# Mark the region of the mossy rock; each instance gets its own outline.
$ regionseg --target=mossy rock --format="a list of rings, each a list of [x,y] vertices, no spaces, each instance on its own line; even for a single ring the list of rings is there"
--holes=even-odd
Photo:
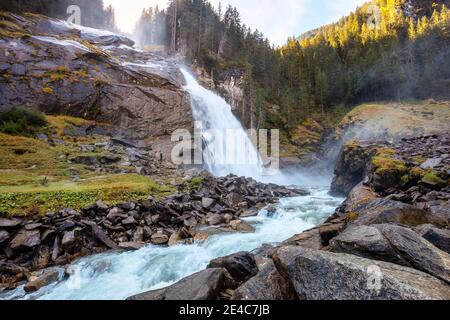
[[[376,191],[382,191],[394,187],[407,184],[409,181],[408,172],[409,174],[408,168],[405,162],[401,160],[394,158],[395,154],[395,150],[388,148],[383,148],[377,151],[376,156],[372,159],[371,163],[374,171],[374,186]]]
[[[434,171],[430,171],[422,178],[421,183],[426,186],[431,188],[440,189],[445,187],[449,185],[449,181],[446,181],[440,177],[438,173]]]

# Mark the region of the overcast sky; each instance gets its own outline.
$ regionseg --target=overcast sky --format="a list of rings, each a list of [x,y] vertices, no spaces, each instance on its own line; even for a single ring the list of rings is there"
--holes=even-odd
[[[216,8],[220,1],[224,8],[229,4],[236,6],[241,14],[242,20],[253,29],[258,29],[264,33],[274,45],[283,45],[289,36],[297,36],[305,32],[323,25],[336,21],[340,18],[369,0],[210,0]],[[131,32],[143,8],[159,5],[163,9],[167,4],[167,0],[104,0],[105,5],[112,4],[116,11],[117,22],[120,29],[125,32]]]

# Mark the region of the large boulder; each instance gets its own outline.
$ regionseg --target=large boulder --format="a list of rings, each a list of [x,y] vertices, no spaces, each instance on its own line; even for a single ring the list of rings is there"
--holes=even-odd
[[[338,157],[335,169],[335,175],[331,187],[330,193],[334,195],[343,196],[347,196],[352,189],[361,182],[363,181],[364,175],[367,169],[369,160],[373,155],[374,151],[374,146],[366,145],[362,143],[358,143],[355,141],[351,141],[344,145]]]
[[[16,250],[28,250],[38,246],[41,243],[40,238],[40,234],[39,230],[28,231],[24,229],[23,229],[14,237],[10,243],[10,245],[11,249]]]
[[[246,282],[236,289],[232,298],[232,300],[298,300],[297,295],[290,282],[285,279],[277,270],[271,259],[262,268],[262,269],[257,275]]]
[[[392,225],[376,225],[373,226],[380,230],[383,235],[389,242],[394,249],[412,266],[416,269],[421,270],[445,281],[450,284],[450,255],[437,248],[413,231],[413,230],[398,226]]]
[[[427,273],[450,283],[450,256],[434,246],[412,230],[404,227],[384,224],[385,225],[359,226],[354,226],[350,227],[337,237],[332,240],[330,246],[330,251],[335,252],[347,253],[357,255],[362,257],[390,262],[405,266],[409,266]]]
[[[210,268],[183,279],[171,286],[166,288],[136,295],[128,298],[127,300],[147,300],[151,301],[156,300],[188,300],[192,301],[197,300],[217,300],[222,292],[228,289],[235,289],[236,286],[234,281],[226,269],[220,268]]]
[[[407,266],[409,265],[394,249],[386,238],[382,234],[380,230],[371,226],[350,226],[338,236],[330,241],[329,251],[337,253],[347,253],[370,259],[385,261]]]
[[[424,238],[438,248],[447,253],[450,254],[450,230],[444,229],[439,229],[431,225],[421,225],[416,228],[415,231]]]
[[[375,199],[359,207],[354,211],[356,218],[353,224],[362,225],[381,224],[392,223],[412,226],[416,226],[434,222],[433,218],[425,211],[417,208],[411,205],[396,201],[385,199]]]
[[[332,253],[323,251],[317,251],[293,246],[289,247],[281,247],[272,255],[278,270],[291,282],[299,298],[306,300],[398,300],[450,299],[450,286],[438,279],[420,271],[390,263],[371,260],[352,255]]]
[[[253,254],[248,252],[241,252],[224,257],[218,258],[213,260],[209,263],[208,268],[225,268],[230,274],[237,283],[241,283],[254,276],[259,272],[258,268]]]

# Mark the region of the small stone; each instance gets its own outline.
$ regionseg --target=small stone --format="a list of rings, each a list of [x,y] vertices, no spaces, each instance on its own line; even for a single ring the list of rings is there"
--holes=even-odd
[[[255,228],[246,222],[242,220],[235,220],[230,222],[230,227],[234,230],[238,232],[246,232],[250,233],[255,232]]]
[[[59,281],[60,277],[60,269],[53,268],[39,272],[40,275],[33,277],[32,281],[28,282],[25,286],[24,288],[25,292],[29,293],[37,291],[42,288],[58,281]]]
[[[223,216],[219,214],[213,214],[207,219],[207,223],[208,221],[209,225],[211,225],[216,226],[214,225],[219,225],[225,222],[224,216]]]
[[[204,197],[203,199],[202,197],[202,207],[205,209],[209,209],[215,204],[215,200],[211,198]]]
[[[108,208],[108,206],[102,201],[100,200],[96,202],[96,205],[98,209],[106,211]]]
[[[224,215],[225,223],[229,224],[234,218],[234,216],[230,214],[226,214]]]
[[[24,229],[17,234],[11,242],[10,245],[11,249],[16,250],[31,249],[39,245],[40,243],[40,232],[37,230],[31,231],[27,231]]]
[[[137,224],[137,222],[134,218],[134,217],[131,216],[126,219],[122,220],[121,224],[122,223],[124,225],[133,225]]]
[[[22,222],[21,220],[17,219],[8,219],[0,218],[0,228],[13,228],[19,226]]]
[[[194,241],[197,242],[202,242],[206,241],[209,237],[209,234],[204,232],[197,232],[195,236],[194,237]]]
[[[130,251],[134,251],[142,249],[145,245],[143,242],[123,242],[119,243],[119,248]]]
[[[170,236],[170,237],[168,241],[168,245],[170,246],[174,246],[179,244],[182,240],[181,236],[180,235],[177,231]]]
[[[75,230],[71,230],[73,231],[68,231],[64,233],[63,238],[61,243],[63,248],[65,251],[69,251],[74,247],[76,240]]]
[[[151,238],[152,243],[156,245],[162,245],[168,243],[169,239],[170,238],[166,235],[162,233],[158,232],[158,233],[153,234]]]

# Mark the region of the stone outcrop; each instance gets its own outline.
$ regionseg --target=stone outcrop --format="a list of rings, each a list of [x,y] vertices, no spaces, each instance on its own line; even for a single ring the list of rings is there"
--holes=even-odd
[[[169,287],[163,289],[152,291],[130,297],[126,300],[132,300],[136,301],[143,300],[149,301],[160,300],[188,300],[192,301],[199,300],[219,300],[221,294],[230,289],[234,289],[235,285],[234,281],[229,274],[226,269],[220,268],[211,268],[200,272],[186,278]]]
[[[450,299],[450,286],[435,278],[419,271],[390,263],[376,261],[362,258],[352,255],[315,251],[298,247],[282,247],[274,254],[273,258],[278,269],[292,283],[299,298],[309,300],[397,300]]]
[[[157,137],[169,136],[175,129],[192,129],[192,117],[188,101],[182,88],[183,79],[178,70],[177,61],[133,49],[133,42],[125,37],[97,30],[79,27],[57,20],[37,15],[20,16],[8,13],[2,18],[8,20],[11,30],[0,37],[0,51],[7,53],[0,55],[0,111],[16,106],[26,106],[50,113],[72,115],[111,124],[122,129],[123,133],[135,137]]]
[[[209,263],[208,268],[225,268],[230,274],[237,283],[241,283],[256,275],[258,272],[258,268],[253,254],[245,252],[241,252],[226,257],[218,258],[213,260]]]

